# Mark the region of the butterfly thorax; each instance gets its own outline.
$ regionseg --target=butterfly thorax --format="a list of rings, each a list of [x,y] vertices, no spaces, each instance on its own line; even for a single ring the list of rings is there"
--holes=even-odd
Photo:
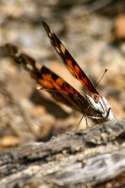
[[[94,110],[94,113],[92,117],[89,117],[93,120],[98,120],[96,121],[101,122],[108,121],[114,119],[114,116],[112,112],[110,104],[108,102],[105,97],[103,97],[99,95],[97,97],[97,93],[96,95],[95,93],[96,99],[96,101],[94,96],[94,98],[88,95],[86,95],[88,101],[89,101],[91,108],[95,109]]]

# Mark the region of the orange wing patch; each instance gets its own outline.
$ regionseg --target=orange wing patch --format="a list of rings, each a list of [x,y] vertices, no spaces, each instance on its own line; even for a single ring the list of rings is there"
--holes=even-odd
[[[62,59],[64,63],[67,67],[68,69],[74,77],[76,77],[82,84],[86,92],[95,100],[95,96],[99,95],[99,94],[96,89],[91,82],[87,76],[79,66],[77,63],[65,47],[55,34],[56,33],[52,33],[48,25],[44,22],[43,23],[44,29],[45,29],[48,35],[48,36],[50,39],[52,45],[56,50],[58,54],[59,54]]]
[[[40,71],[40,77],[38,79],[38,83],[42,85],[44,88],[48,89],[52,89],[53,91],[55,90],[65,95],[74,94],[75,92],[79,92],[77,91],[73,88],[65,81],[60,77],[53,72],[51,70],[44,66],[43,65]]]
[[[39,75],[36,81],[37,81],[38,85],[39,84],[45,89],[57,100],[72,107],[77,110],[83,113],[84,114],[86,114],[86,109],[89,104],[87,100],[76,90],[60,77],[52,71],[46,67],[44,66],[42,66],[39,72]],[[84,105],[84,109],[83,107]]]

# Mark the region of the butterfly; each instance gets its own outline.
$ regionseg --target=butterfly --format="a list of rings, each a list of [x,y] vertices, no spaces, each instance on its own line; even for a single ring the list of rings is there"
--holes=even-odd
[[[69,71],[76,79],[80,81],[85,92],[81,93],[74,88],[67,82],[62,78],[54,72],[45,66],[42,66],[39,70],[36,66],[36,64],[35,60],[26,54],[22,53],[20,55],[16,56],[15,57],[15,61],[24,65],[25,69],[30,72],[32,78],[36,80],[36,81],[39,85],[50,93],[54,99],[63,103],[80,112],[85,116],[89,118],[93,121],[99,123],[107,121],[114,119],[114,116],[111,107],[105,97],[101,96],[88,77],[85,73],[80,67],[61,41],[59,39],[56,35],[57,34],[53,33],[47,23],[43,21],[42,24],[49,38],[52,45],[60,57],[61,57],[62,61],[66,66]]]

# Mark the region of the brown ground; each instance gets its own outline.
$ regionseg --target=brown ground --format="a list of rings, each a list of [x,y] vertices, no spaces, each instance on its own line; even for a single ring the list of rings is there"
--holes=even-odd
[[[18,45],[21,50],[28,53],[37,60],[40,66],[44,64],[49,67],[60,75],[70,83],[73,82],[77,89],[78,86],[77,81],[72,78],[69,73],[55,54],[42,27],[41,22],[42,19],[46,20],[52,28],[64,42],[66,46],[72,53],[79,63],[80,65],[95,83],[103,73],[106,67],[108,71],[99,85],[97,90],[108,99],[117,118],[123,118],[125,111],[125,57],[125,45],[124,41],[125,37],[125,15],[123,6],[117,3],[114,5],[108,5],[99,9],[90,3],[87,8],[83,0],[76,4],[71,1],[71,4],[67,4],[66,1],[45,1],[22,0],[8,1],[0,0],[0,46],[3,46],[4,44],[9,42]],[[0,149],[13,146],[34,140],[47,140],[52,136],[70,129],[73,128],[77,128],[77,125],[81,117],[81,115],[68,108],[57,103],[50,98],[46,91],[40,92],[36,91],[36,86],[34,82],[24,70],[19,68],[5,55],[1,47],[0,50],[0,131]],[[84,118],[80,125],[80,129],[85,127],[85,122]]]

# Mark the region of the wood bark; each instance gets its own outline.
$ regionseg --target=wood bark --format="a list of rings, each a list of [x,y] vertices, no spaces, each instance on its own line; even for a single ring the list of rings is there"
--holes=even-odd
[[[53,138],[49,141],[45,143],[41,142],[26,144],[20,147],[8,150],[0,153],[0,188],[25,187],[45,187],[49,188],[56,187],[79,187],[84,186],[99,187],[100,185],[104,185],[104,183],[112,181],[119,176],[124,174],[125,170],[125,138],[125,117],[124,119],[111,121],[83,131],[75,131],[66,133]]]

